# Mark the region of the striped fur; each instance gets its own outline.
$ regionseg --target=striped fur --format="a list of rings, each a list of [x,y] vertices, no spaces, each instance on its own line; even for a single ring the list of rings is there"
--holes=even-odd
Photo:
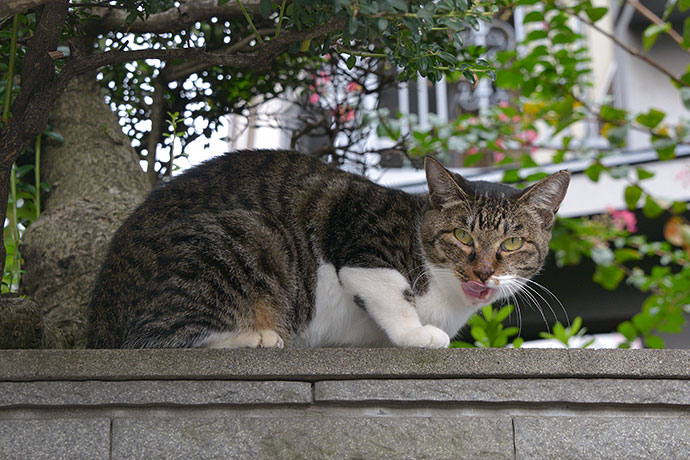
[[[553,214],[556,199],[534,192],[536,199],[508,186],[467,182],[434,163],[427,167],[431,196],[413,196],[374,184],[361,177],[334,169],[316,160],[291,151],[248,151],[222,155],[190,170],[153,191],[116,233],[96,284],[90,306],[89,347],[114,348],[225,346],[297,346],[388,344],[418,346],[448,346],[434,331],[424,343],[428,329],[404,339],[380,324],[395,324],[402,310],[415,312],[415,303],[423,298],[442,298],[430,290],[437,285],[430,277],[435,269],[455,271],[458,283],[473,278],[473,259],[496,264],[497,274],[504,273],[501,263],[527,278],[540,269],[547,251]],[[459,246],[451,233],[459,225],[477,232],[488,247],[506,235],[518,232],[529,236],[529,250],[497,260]],[[396,279],[400,306],[384,320],[374,320],[385,302],[371,285],[366,289],[342,283],[363,279],[362,270],[380,269],[380,280]],[[332,267],[338,278],[348,272],[348,278],[335,287],[346,303],[316,305],[319,267]],[[332,325],[340,330],[328,335],[329,319],[312,324],[324,308],[353,308],[358,312],[339,316],[351,322]],[[354,318],[367,322],[368,334],[351,333],[343,329],[355,327]],[[321,304],[331,302],[333,296],[322,286]],[[473,310],[478,307],[459,297],[458,302]],[[463,325],[449,319],[447,329],[456,329]],[[433,310],[431,301],[419,311]],[[458,330],[443,330],[451,336]]]

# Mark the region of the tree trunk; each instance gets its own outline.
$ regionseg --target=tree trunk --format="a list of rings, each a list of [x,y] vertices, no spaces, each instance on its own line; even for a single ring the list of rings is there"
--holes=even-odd
[[[62,96],[56,101],[51,118],[52,128],[64,137],[65,143],[47,142],[42,157],[41,171],[42,181],[51,184],[51,190],[45,201],[45,210],[25,232],[22,248],[26,272],[22,280],[21,292],[32,297],[41,307],[46,328],[59,330],[58,338],[48,345],[54,347],[84,347],[88,303],[93,285],[112,235],[122,221],[144,197],[151,187],[138,163],[138,156],[129,144],[129,140],[122,132],[117,119],[105,103],[100,89],[92,75],[85,75],[74,79]]]

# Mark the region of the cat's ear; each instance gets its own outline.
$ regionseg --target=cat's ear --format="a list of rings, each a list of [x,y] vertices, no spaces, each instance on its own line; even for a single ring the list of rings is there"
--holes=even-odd
[[[432,205],[441,206],[460,200],[467,200],[467,183],[461,176],[451,173],[436,160],[432,157],[426,155],[424,164],[429,192],[429,199]]]
[[[545,178],[525,190],[519,198],[518,203],[529,206],[535,209],[542,218],[544,228],[550,229],[553,225],[555,221],[555,216],[566,194],[570,181],[570,173],[564,170],[561,170],[548,177]]]

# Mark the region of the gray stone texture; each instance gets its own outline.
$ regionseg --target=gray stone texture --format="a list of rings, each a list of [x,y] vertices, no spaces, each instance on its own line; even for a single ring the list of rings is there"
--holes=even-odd
[[[547,417],[518,417],[514,418],[516,453],[516,460],[599,460],[603,459],[612,460],[686,460],[690,458],[690,420],[687,416],[679,417]]]
[[[59,419],[55,420],[10,420],[0,421],[0,460],[84,460],[109,459],[110,441],[109,437],[110,421],[106,419],[86,419],[80,420]]]
[[[125,406],[152,405],[187,406],[219,404],[224,405],[289,404],[309,404],[312,400],[311,385],[306,382],[266,381],[143,381],[112,382],[92,381],[64,382],[0,382],[0,407],[65,406],[92,406],[121,405]]]
[[[637,380],[604,378],[606,379],[450,379],[428,380],[344,380],[315,382],[314,398],[318,402],[342,403],[347,402],[436,402],[440,403],[457,402],[481,402],[486,403],[509,402],[541,403],[556,402],[587,404],[690,405],[690,380]]]
[[[58,329],[62,333],[49,336],[46,346],[54,348],[85,347],[85,331],[88,300],[111,236],[123,220],[143,198],[150,187],[139,165],[137,154],[129,145],[129,140],[122,132],[115,115],[105,103],[100,88],[91,74],[74,79],[61,97],[56,101],[51,114],[51,127],[65,138],[64,144],[46,140],[41,159],[42,181],[52,186],[44,202],[44,212],[25,230],[22,248],[26,272],[22,279],[22,293],[27,294],[41,306],[45,324],[51,329]]]
[[[314,381],[330,379],[393,378],[423,379],[438,378],[601,378],[606,377],[687,379],[690,374],[690,350],[610,350],[546,349],[452,349],[440,350],[406,349],[198,349],[158,350],[0,350],[0,380],[87,380],[91,379],[114,380],[145,379],[277,379]]]
[[[442,460],[513,459],[512,425],[510,418],[481,418],[477,417],[438,419],[417,417],[273,418],[181,419],[160,419],[150,420],[116,419],[113,423],[113,441],[112,460],[146,460],[157,458],[188,460],[194,458],[271,460],[280,459],[379,459]]]
[[[32,301],[27,298],[3,296],[0,299],[0,349],[25,349],[40,348],[43,341],[43,324],[40,307]]]

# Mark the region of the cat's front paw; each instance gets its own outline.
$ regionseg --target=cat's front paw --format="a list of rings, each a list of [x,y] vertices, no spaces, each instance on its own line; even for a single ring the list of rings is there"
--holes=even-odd
[[[437,327],[430,325],[426,325],[426,326],[415,328],[408,331],[400,338],[398,345],[405,347],[436,348],[445,348],[449,347],[450,339],[447,333]]]

